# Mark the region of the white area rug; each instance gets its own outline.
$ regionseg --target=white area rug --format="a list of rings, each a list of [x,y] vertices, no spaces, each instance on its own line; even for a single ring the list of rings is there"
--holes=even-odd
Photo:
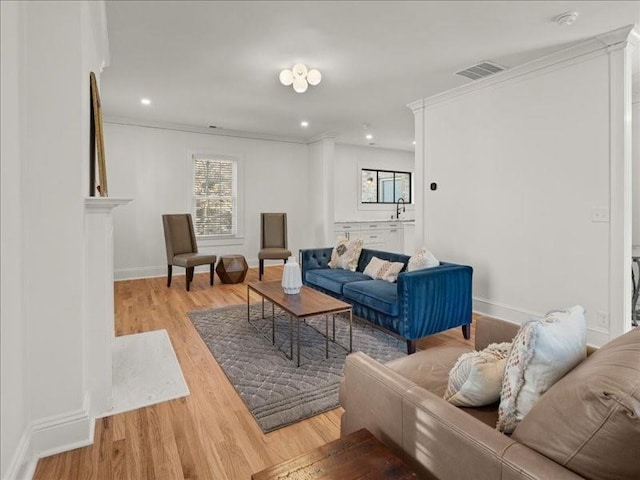
[[[189,395],[190,393],[166,329],[116,337],[113,343],[113,408],[105,416],[128,411]]]

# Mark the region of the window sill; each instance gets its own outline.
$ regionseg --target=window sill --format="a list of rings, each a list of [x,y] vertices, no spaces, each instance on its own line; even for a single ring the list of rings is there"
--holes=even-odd
[[[226,236],[206,237],[202,236],[197,238],[197,242],[199,247],[221,246],[232,245],[239,245],[244,244],[245,236],[231,236]]]

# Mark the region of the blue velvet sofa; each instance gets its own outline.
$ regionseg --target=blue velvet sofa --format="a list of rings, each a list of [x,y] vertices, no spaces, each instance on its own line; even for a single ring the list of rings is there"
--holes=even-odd
[[[435,267],[406,273],[409,256],[381,251],[362,249],[356,272],[329,268],[328,264],[331,258],[332,248],[300,250],[303,284],[351,304],[355,315],[406,339],[408,354],[415,353],[415,341],[419,338],[455,327],[461,326],[465,338],[470,338],[472,303],[472,267],[443,262]],[[406,264],[395,283],[370,278],[362,273],[373,256],[386,260]]]

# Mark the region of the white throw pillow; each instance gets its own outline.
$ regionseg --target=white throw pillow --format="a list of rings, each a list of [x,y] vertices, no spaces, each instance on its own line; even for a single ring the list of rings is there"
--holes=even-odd
[[[586,357],[586,324],[584,316],[584,307],[574,306],[569,309],[549,312],[543,319],[529,321],[522,326],[514,338],[508,358],[503,380],[497,429],[506,433],[512,433],[516,426],[533,407],[539,398],[556,382]]]
[[[403,262],[392,262],[383,260],[377,257],[373,256],[363,273],[368,276],[374,279],[381,279],[393,283],[397,280],[398,275],[404,266]]]
[[[471,352],[461,355],[449,373],[448,385],[443,398],[453,405],[461,407],[475,407],[489,405],[499,400],[507,356],[511,347],[511,342],[493,343],[483,350]]]
[[[408,263],[407,270],[409,272],[422,269],[435,267],[440,265],[439,260],[429,251],[425,248],[423,248],[417,252],[410,258]]]
[[[355,238],[350,240],[345,237],[340,237],[332,252],[331,259],[328,266],[333,269],[342,269],[354,271],[356,270],[363,244],[362,238]]]

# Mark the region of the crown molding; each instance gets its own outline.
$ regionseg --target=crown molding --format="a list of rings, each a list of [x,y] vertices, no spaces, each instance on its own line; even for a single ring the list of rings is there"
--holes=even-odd
[[[414,101],[406,105],[415,113],[420,109],[444,102],[460,96],[495,86],[519,77],[534,74],[540,71],[559,67],[571,62],[579,62],[600,55],[606,54],[613,50],[623,48],[630,44],[636,45],[640,35],[634,25],[629,25],[592,38],[584,42],[498,73],[493,75],[432,96]]]
[[[619,46],[623,47],[630,43],[630,44],[637,45],[640,38],[640,35],[634,25],[628,25],[618,29],[596,36],[595,39],[601,42],[608,47]]]
[[[409,108],[414,112],[414,114],[421,109],[425,108],[425,103],[424,99],[421,99],[414,101],[406,105]]]
[[[217,129],[212,129],[204,127],[165,122],[149,121],[117,116],[104,116],[103,123],[119,125],[134,126],[157,129],[178,131],[192,133],[197,133],[215,136],[220,136],[258,140],[300,144],[309,144],[310,140],[297,138],[256,133],[237,130]]]
[[[110,55],[108,31],[106,7],[106,2],[102,0],[85,3],[85,8],[89,8],[88,13],[91,20],[90,26],[96,53],[99,58],[99,70],[101,74],[104,69],[110,65]]]
[[[310,144],[318,142],[324,140],[335,140],[337,136],[338,135],[334,132],[328,131],[330,132],[325,132],[310,138],[306,143]]]

